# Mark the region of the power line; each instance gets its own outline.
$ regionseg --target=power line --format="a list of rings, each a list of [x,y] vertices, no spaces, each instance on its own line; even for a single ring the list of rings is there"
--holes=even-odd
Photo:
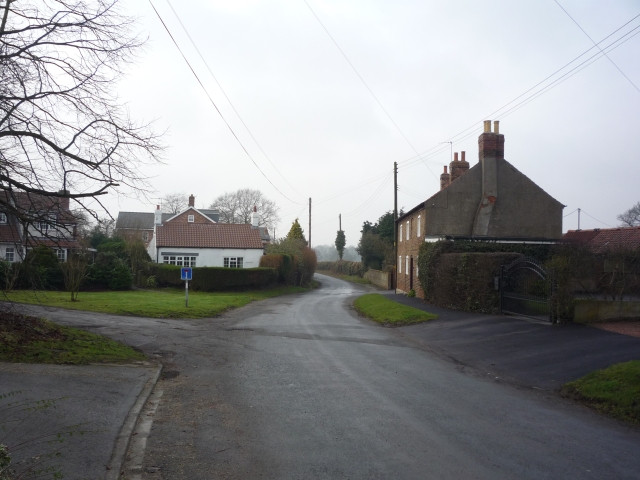
[[[285,198],[293,203],[297,203],[300,204],[300,202],[295,202],[282,193],[260,168],[240,140],[230,125],[224,117],[211,97],[200,79],[183,52],[159,13],[152,2],[152,0],[148,0],[165,29],[187,65],[207,96],[210,102],[218,113],[238,143],[255,166],[269,183]]]
[[[575,209],[575,210],[570,213],[563,216],[563,218],[565,218],[569,216],[578,211],[578,208]]]
[[[591,41],[595,45],[593,46],[598,46],[599,49],[622,75],[626,78],[637,91],[640,92],[640,89],[620,68],[598,45],[591,37],[580,25],[569,13],[557,0],[554,0],[555,2],[580,29]]]
[[[320,24],[329,37],[338,49],[347,62],[372,96],[408,144],[418,157],[420,155],[416,149],[385,108],[349,59],[331,34],[306,0],[303,0],[313,15]],[[432,175],[437,178],[435,174],[425,162],[425,165]]]
[[[600,223],[611,228],[616,228],[606,223],[601,221],[587,213],[587,212],[583,210],[585,209],[581,209],[581,212],[585,214],[594,220],[595,220]]]
[[[197,53],[222,93],[239,119],[240,121],[264,156],[277,172],[280,176],[298,195],[302,196],[288,180],[283,175],[267,155],[250,130],[233,104],[205,59],[198,48],[184,24],[169,0],[166,0],[168,4]]]

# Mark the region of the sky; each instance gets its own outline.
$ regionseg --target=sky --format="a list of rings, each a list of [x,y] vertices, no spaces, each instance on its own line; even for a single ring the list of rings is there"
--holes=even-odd
[[[374,222],[393,207],[393,163],[398,161],[398,206],[409,210],[439,190],[439,175],[451,159],[451,152],[466,151],[471,166],[478,162],[477,141],[484,120],[500,120],[500,132],[505,135],[505,158],[565,206],[564,231],[577,228],[579,207],[581,229],[617,226],[616,216],[640,201],[640,34],[640,16],[599,46],[603,47],[638,26],[619,47],[602,57],[580,71],[573,71],[540,95],[520,105],[538,90],[527,91],[592,47],[593,43],[555,1],[449,1],[405,0],[383,1],[291,0],[195,0],[171,3],[208,65],[200,58],[166,0],[152,1],[206,89],[206,94],[157,17],[148,0],[121,0],[126,13],[138,17],[137,30],[149,41],[116,89],[136,120],[154,122],[156,131],[166,131],[163,164],[143,169],[153,191],[144,198],[130,192],[109,195],[104,204],[115,218],[119,211],[152,211],[163,195],[180,192],[196,196],[196,207],[206,207],[219,195],[242,188],[259,189],[281,208],[275,236],[282,237],[297,217],[308,237],[308,200],[312,198],[312,245],[334,243],[340,214],[348,245],[357,245],[363,221]],[[557,0],[597,43],[640,13],[638,1]],[[541,88],[598,52],[596,48],[537,88]],[[238,142],[208,98],[208,94],[237,137]],[[523,94],[519,99],[498,113],[494,112]],[[207,65],[225,92],[215,83]]]

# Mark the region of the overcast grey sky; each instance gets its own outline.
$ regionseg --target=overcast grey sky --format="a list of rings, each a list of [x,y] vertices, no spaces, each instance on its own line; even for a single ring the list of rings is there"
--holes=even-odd
[[[451,160],[448,146],[439,144],[469,127],[471,135],[453,144],[453,151],[465,151],[472,166],[477,162],[477,139],[483,119],[501,119],[501,133],[505,133],[505,158],[566,206],[565,215],[579,207],[599,221],[582,214],[581,228],[617,226],[616,216],[640,200],[640,92],[604,57],[509,115],[491,114],[594,45],[553,0],[533,1],[361,1],[307,0],[312,8],[403,133],[398,131],[302,0],[276,1],[240,0],[171,1],[224,90],[277,170],[271,165],[247,132],[194,50],[166,0],[152,0],[221,111],[253,158],[282,195],[261,175],[220,118],[158,20],[148,0],[123,1],[128,12],[139,17],[139,28],[149,39],[147,47],[118,89],[135,119],[155,119],[158,130],[168,129],[166,164],[143,172],[151,177],[155,197],[174,192],[194,193],[197,207],[207,206],[219,194],[241,188],[258,188],[280,205],[282,218],[275,235],[284,235],[297,216],[307,233],[309,196],[313,198],[313,245],[334,243],[340,212],[348,244],[357,244],[363,220],[374,221],[393,206],[392,162],[399,161],[399,205],[409,209],[438,191],[441,168]],[[640,13],[640,2],[628,0],[558,0],[596,43]],[[640,34],[608,54],[636,86],[640,87]],[[114,217],[118,211],[152,211],[156,202],[112,195],[105,202]],[[600,46],[607,45],[640,24],[639,17]],[[565,217],[564,230],[577,228],[577,212]],[[409,161],[417,152],[429,155],[424,161]],[[595,48],[569,68],[598,52]]]

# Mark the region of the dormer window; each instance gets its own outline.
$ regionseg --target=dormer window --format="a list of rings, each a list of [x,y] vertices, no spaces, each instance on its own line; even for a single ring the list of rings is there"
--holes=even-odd
[[[188,215],[188,221],[189,223],[193,223],[194,221],[194,215]]]

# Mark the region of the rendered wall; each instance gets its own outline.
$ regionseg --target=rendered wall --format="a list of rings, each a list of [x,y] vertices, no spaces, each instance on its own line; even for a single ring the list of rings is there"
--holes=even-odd
[[[192,254],[197,254],[196,267],[224,267],[224,257],[243,257],[243,268],[255,268],[259,267],[259,262],[263,253],[263,249],[216,249],[212,248],[208,249],[184,248],[172,247],[162,247],[158,249],[159,259],[155,259],[156,252],[155,245],[151,256],[153,261],[158,263],[162,263],[163,252],[168,252],[175,253],[179,255],[188,256]]]

